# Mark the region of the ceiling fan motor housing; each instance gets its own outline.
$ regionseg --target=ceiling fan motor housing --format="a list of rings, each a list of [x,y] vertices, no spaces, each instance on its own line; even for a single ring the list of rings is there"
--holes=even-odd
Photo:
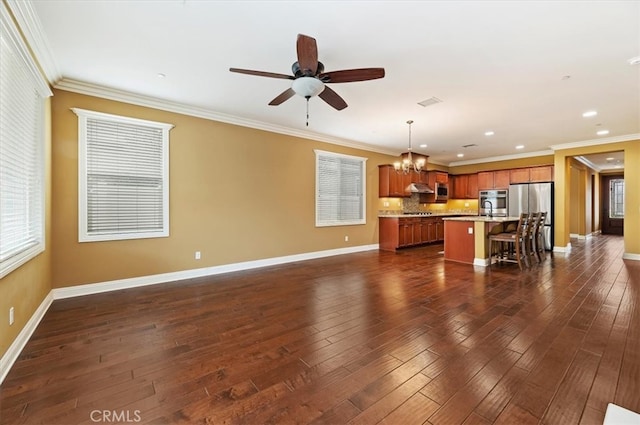
[[[302,77],[305,76],[313,76],[304,74],[301,69],[298,61],[297,61],[292,64],[292,72],[296,78]],[[318,62],[316,74],[314,75],[318,75],[324,72],[324,65],[320,62]]]

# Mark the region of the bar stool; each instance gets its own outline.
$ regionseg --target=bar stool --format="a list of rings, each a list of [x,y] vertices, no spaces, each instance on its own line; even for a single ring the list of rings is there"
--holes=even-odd
[[[526,260],[523,250],[525,247],[524,233],[528,231],[529,221],[529,213],[521,213],[515,232],[506,232],[495,234],[489,236],[490,244],[490,266],[493,262],[492,260],[495,255],[496,263],[503,262],[513,262],[517,263],[520,269],[523,269],[522,263]],[[512,251],[514,255],[510,255]]]
[[[534,250],[539,262],[541,262],[546,259],[544,231],[544,224],[546,220],[547,212],[539,212],[538,214],[536,227],[533,242],[534,242],[533,246]]]
[[[535,257],[537,263],[541,262],[540,256],[537,250],[537,241],[540,222],[540,212],[532,212],[529,216],[527,229],[524,235],[525,245],[525,249],[526,257],[530,266],[533,264],[533,258]]]

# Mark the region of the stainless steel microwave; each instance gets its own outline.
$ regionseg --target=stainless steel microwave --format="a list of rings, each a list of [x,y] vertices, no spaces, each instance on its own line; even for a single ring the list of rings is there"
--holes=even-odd
[[[435,188],[434,192],[435,192],[436,201],[447,201],[448,199],[448,185],[444,183],[435,183]]]

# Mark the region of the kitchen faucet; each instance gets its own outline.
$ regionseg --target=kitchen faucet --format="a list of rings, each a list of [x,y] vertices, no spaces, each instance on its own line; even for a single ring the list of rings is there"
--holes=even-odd
[[[484,208],[486,203],[489,203],[490,207],[490,208],[489,212],[488,217],[493,217],[493,209],[492,202],[488,200],[484,200],[482,203],[482,208]]]

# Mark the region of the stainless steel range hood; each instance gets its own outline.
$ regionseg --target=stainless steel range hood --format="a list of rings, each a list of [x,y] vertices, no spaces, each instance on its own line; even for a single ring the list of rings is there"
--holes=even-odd
[[[433,189],[429,186],[427,184],[421,183],[412,183],[404,189],[406,192],[431,194],[435,193]]]

